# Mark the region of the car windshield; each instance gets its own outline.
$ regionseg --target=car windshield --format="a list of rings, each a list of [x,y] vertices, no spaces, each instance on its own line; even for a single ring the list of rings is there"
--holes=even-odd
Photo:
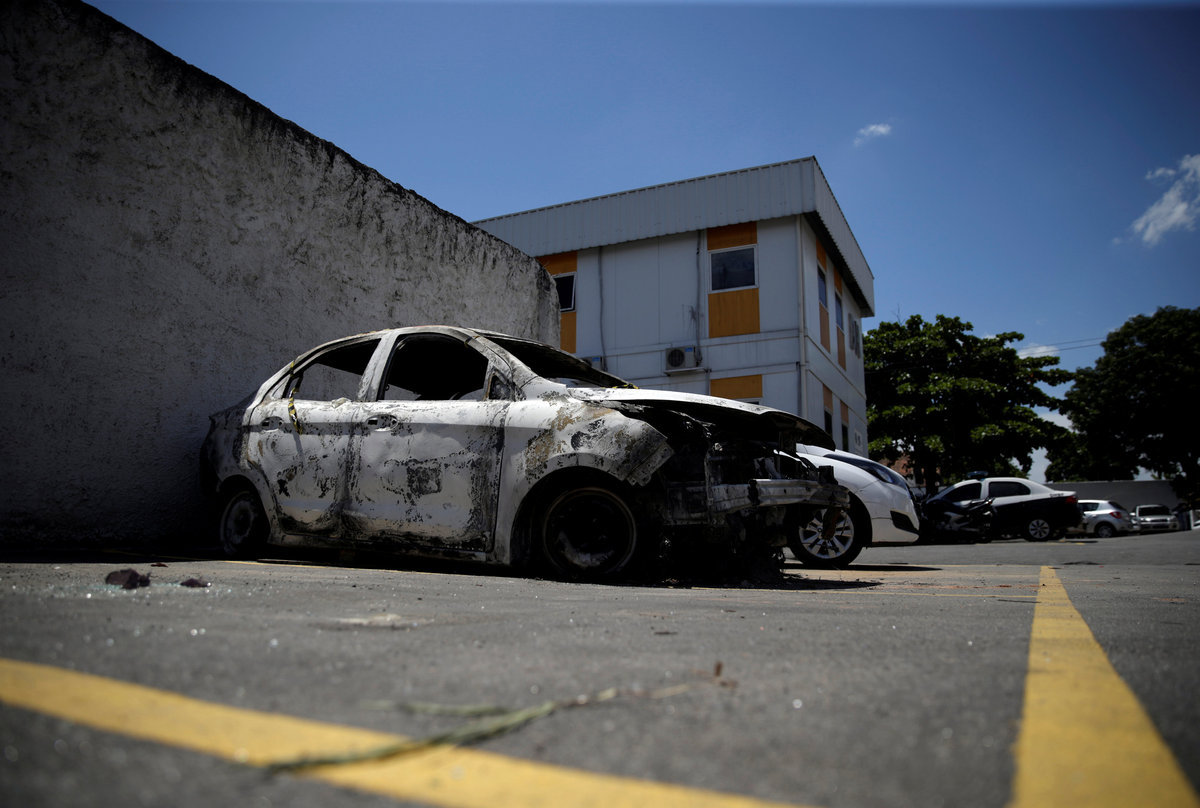
[[[982,488],[981,482],[969,482],[958,486],[949,488],[938,494],[935,498],[950,502],[959,502],[981,498]]]
[[[866,471],[881,481],[907,490],[907,481],[896,472],[885,466],[869,459],[843,452],[832,452],[824,456],[848,463]]]
[[[541,377],[571,387],[608,388],[628,388],[630,384],[617,377],[595,368],[586,362],[552,347],[529,341],[492,335],[487,335],[488,339],[505,349]]]
[[[1170,514],[1169,510],[1166,506],[1160,505],[1139,506],[1138,514],[1142,516],[1166,516]]]

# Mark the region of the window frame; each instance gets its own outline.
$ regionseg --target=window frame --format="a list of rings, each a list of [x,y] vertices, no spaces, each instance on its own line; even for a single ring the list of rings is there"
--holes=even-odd
[[[576,311],[577,282],[576,280],[577,272],[567,272],[553,275],[560,307],[559,309],[560,313]],[[570,301],[569,306],[564,306],[562,300],[563,297],[560,282],[570,279]]]
[[[758,244],[744,244],[725,248],[708,251],[709,259],[709,271],[708,276],[709,293],[721,293],[739,290],[759,288],[758,256]],[[713,262],[714,256],[739,251],[749,251],[752,258],[753,281],[749,284],[725,286],[718,288],[715,283],[714,267]]]
[[[374,380],[380,350],[384,340],[376,335],[342,341],[315,349],[303,361],[288,368],[286,372],[269,390],[263,400],[287,400],[319,403],[342,400],[359,401],[368,400]],[[353,396],[340,396],[332,399],[310,397],[312,387],[305,388],[303,383],[304,375],[316,366],[320,366],[352,376],[357,373],[360,380]],[[370,345],[370,351],[361,371],[351,371],[327,361],[331,356],[365,349]]]

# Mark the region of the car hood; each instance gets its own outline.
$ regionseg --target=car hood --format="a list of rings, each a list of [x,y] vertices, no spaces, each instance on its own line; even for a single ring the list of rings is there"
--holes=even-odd
[[[717,422],[748,421],[761,425],[765,423],[777,430],[793,430],[799,433],[799,442],[829,449],[836,448],[831,436],[812,422],[782,410],[718,397],[681,392],[636,388],[572,388],[569,392],[573,397],[592,403],[617,405],[624,404],[659,408],[679,412],[699,419]]]

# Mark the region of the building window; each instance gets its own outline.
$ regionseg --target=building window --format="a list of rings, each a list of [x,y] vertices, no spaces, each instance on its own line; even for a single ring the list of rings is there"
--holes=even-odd
[[[740,288],[756,286],[756,247],[741,247],[710,253],[712,292]]]
[[[828,303],[828,286],[825,271],[818,269],[817,275],[818,283],[819,318],[819,332],[821,344],[826,351],[831,349]]]
[[[850,336],[849,338],[851,351],[857,356],[861,358],[862,354],[861,343],[861,335],[859,322],[852,317],[849,318],[850,330]]]
[[[558,294],[560,306],[560,312],[575,311],[575,274],[569,274],[567,275],[556,275],[554,278]]]
[[[844,327],[844,311],[842,298],[840,294],[835,294],[835,322],[838,329],[843,331]]]

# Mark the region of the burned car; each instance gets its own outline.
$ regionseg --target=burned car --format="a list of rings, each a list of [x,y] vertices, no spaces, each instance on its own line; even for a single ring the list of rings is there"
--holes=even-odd
[[[829,469],[794,452],[797,444],[833,444],[814,424],[782,411],[714,397],[638,389],[560,350],[530,340],[458,327],[432,326],[372,332],[331,342],[303,354],[266,380],[251,397],[213,417],[203,451],[204,475],[217,504],[217,529],[223,549],[231,556],[252,556],[267,544],[348,546],[507,564],[569,578],[598,580],[624,575],[677,555],[716,550],[737,556],[778,558],[819,510],[830,534],[849,499]]]

